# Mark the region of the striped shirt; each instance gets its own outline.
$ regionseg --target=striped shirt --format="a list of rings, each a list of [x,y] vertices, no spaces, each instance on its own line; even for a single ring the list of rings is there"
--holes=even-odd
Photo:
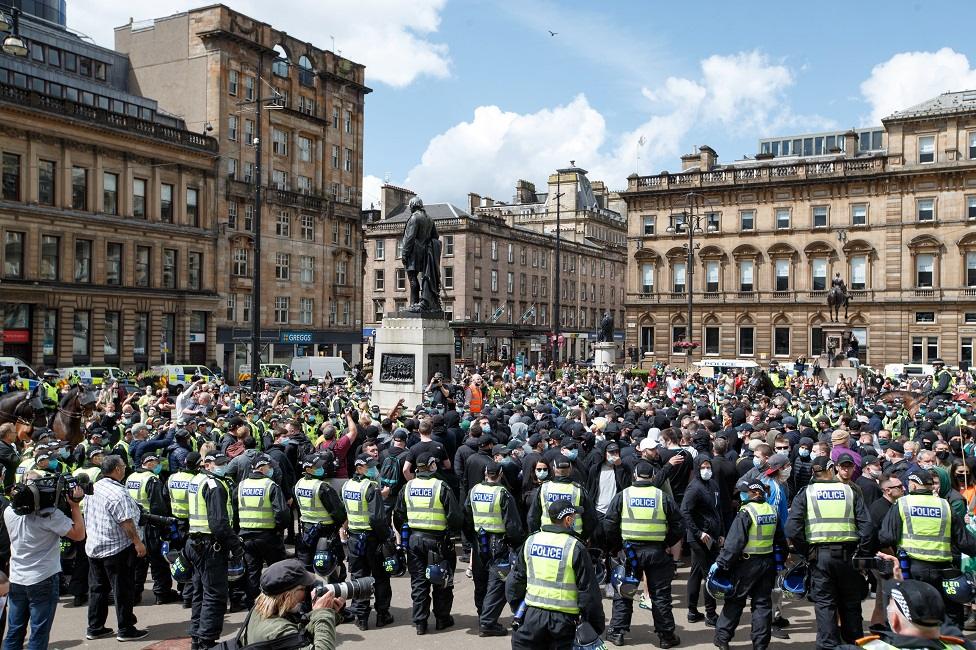
[[[94,484],[93,494],[85,497],[85,520],[87,535],[85,549],[88,556],[94,558],[104,558],[117,554],[133,543],[121,526],[122,522],[130,519],[137,527],[141,509],[122,484],[106,476]]]

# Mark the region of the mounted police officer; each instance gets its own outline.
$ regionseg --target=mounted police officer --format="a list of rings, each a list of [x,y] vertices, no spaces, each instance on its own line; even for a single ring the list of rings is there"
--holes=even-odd
[[[156,605],[171,603],[179,599],[178,595],[172,588],[172,578],[169,565],[161,553],[161,535],[166,533],[150,523],[143,526],[143,537],[147,550],[146,556],[140,559],[136,564],[135,583],[135,600],[137,604],[141,601],[143,584],[150,569],[153,577],[153,589]],[[170,505],[164,484],[160,477],[162,466],[159,457],[154,454],[145,454],[142,458],[141,469],[127,476],[125,485],[131,497],[139,504],[142,509],[154,515],[170,517]]]
[[[501,484],[502,466],[492,460],[486,465],[484,481],[470,489],[464,504],[465,535],[472,546],[474,590],[475,605],[479,616],[479,637],[505,636],[508,631],[497,622],[505,604],[505,575],[498,569],[499,565],[509,567],[509,550],[520,546],[525,538],[524,526],[515,500],[506,488]]]
[[[835,479],[833,465],[828,457],[819,457],[812,462],[814,477],[810,484],[798,492],[792,503],[786,526],[786,535],[800,552],[807,552],[811,576],[810,597],[815,607],[818,648],[835,648],[842,640],[851,643],[863,635],[861,602],[867,594],[867,586],[860,572],[852,570],[851,560],[855,554],[868,556],[873,536],[873,525],[860,491]]]
[[[260,592],[260,579],[263,566],[273,564],[287,558],[281,532],[291,523],[291,514],[282,489],[272,480],[273,466],[270,457],[261,453],[252,460],[250,474],[237,485],[239,527],[245,555],[245,595],[248,608],[252,607],[255,599]]]
[[[668,551],[684,534],[684,523],[679,510],[672,497],[653,485],[654,466],[645,461],[639,461],[634,470],[634,483],[612,498],[605,515],[604,526],[610,551],[623,550],[633,579],[640,580],[642,574],[649,590],[655,632],[659,638],[659,647],[672,648],[681,642],[676,634],[672,606],[671,584],[675,573],[675,561]],[[620,594],[618,590],[613,599],[613,611],[606,638],[618,646],[624,645],[624,634],[629,632],[633,613],[633,599]]]
[[[574,641],[578,619],[587,622],[598,633],[602,633],[605,626],[605,616],[602,606],[601,595],[590,556],[583,542],[574,532],[574,519],[581,514],[580,508],[567,499],[559,499],[548,504],[547,511],[549,522],[539,531],[529,536],[518,554],[507,583],[506,597],[513,606],[521,602],[525,607],[524,619],[512,637],[512,650],[536,650],[540,648],[570,648]]]
[[[931,362],[934,370],[932,388],[928,391],[927,395],[930,399],[930,405],[934,407],[943,401],[951,399],[955,385],[955,381],[951,373],[946,369],[944,361],[939,357]]]
[[[457,560],[451,535],[460,531],[463,523],[463,514],[452,491],[444,481],[434,477],[438,467],[438,456],[423,451],[417,458],[416,477],[407,482],[398,499],[393,514],[394,523],[400,529],[405,523],[409,529],[408,552],[408,568],[411,576],[412,620],[419,636],[427,633],[429,616],[432,608],[435,619],[435,630],[447,629],[455,625],[451,610],[453,603],[453,575]],[[431,568],[435,568],[439,574],[447,574],[435,584],[430,578]]]

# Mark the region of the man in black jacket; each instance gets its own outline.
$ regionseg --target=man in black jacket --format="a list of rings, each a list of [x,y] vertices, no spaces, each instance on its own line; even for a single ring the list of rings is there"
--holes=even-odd
[[[21,461],[21,457],[16,448],[16,441],[17,435],[15,425],[9,422],[0,425],[0,464],[3,468],[3,492],[6,492],[13,484],[15,480],[17,468]]]
[[[721,490],[713,472],[714,460],[700,456],[695,459],[695,471],[680,506],[692,559],[691,572],[688,582],[688,622],[693,623],[705,620],[707,625],[714,626],[717,619],[715,599],[706,591],[704,595],[705,613],[704,617],[697,608],[702,582],[709,568],[717,556],[727,529],[722,511]]]

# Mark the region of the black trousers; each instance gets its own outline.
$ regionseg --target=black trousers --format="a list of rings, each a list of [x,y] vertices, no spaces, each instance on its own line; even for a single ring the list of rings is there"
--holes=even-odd
[[[72,542],[75,552],[71,574],[68,584],[67,592],[73,596],[88,596],[89,592],[89,563],[85,548],[85,541],[79,542]]]
[[[697,539],[688,543],[691,555],[691,569],[687,587],[687,598],[689,610],[697,610],[699,597],[702,592],[702,584],[711,565],[715,562],[719,551],[717,542],[713,543],[711,548],[707,547]],[[707,616],[711,617],[715,615],[716,609],[716,600],[704,590],[704,605]]]
[[[241,533],[244,548],[245,574],[242,587],[245,593],[245,603],[248,608],[252,607],[256,598],[260,592],[260,579],[263,567],[273,564],[286,558],[286,552],[281,536],[275,530],[267,529],[250,532],[245,528]]]
[[[662,542],[634,547],[638,564],[635,576],[639,581],[643,575],[646,582],[651,599],[653,624],[655,633],[659,635],[672,634],[676,628],[672,610],[672,595],[671,586],[675,573],[675,561],[666,551]],[[615,594],[612,606],[612,615],[608,629],[617,632],[629,632],[633,613],[634,601]]]
[[[499,618],[505,606],[505,582],[491,567],[490,561],[486,563],[478,549],[473,547],[472,552],[473,565],[472,569],[474,584],[474,599],[479,618],[479,628],[485,629],[497,626]]]
[[[540,609],[531,606],[526,608],[525,617],[522,625],[512,635],[512,650],[572,650],[577,624],[575,617],[565,613]]]
[[[137,558],[135,570],[135,591],[136,597],[141,597],[146,579],[150,571],[153,579],[153,592],[157,597],[169,593],[172,589],[172,577],[169,564],[161,554],[161,542],[158,531],[151,526],[146,526],[145,531],[145,545],[148,553],[142,558]]]
[[[382,547],[372,534],[367,534],[360,553],[359,537],[357,533],[350,532],[348,544],[348,555],[349,577],[354,579],[370,576],[374,578],[374,608],[378,613],[389,612],[392,598],[392,591],[389,573],[384,570]],[[357,619],[367,619],[371,610],[369,598],[358,600],[353,600],[348,608]]]
[[[911,578],[917,580],[928,583],[937,589],[943,596],[946,622],[951,623],[961,631],[965,620],[966,612],[963,606],[946,598],[941,584],[944,579],[958,576],[961,572],[954,568],[951,562],[937,563],[912,559],[910,569]]]
[[[772,618],[772,593],[776,576],[774,559],[771,554],[744,558],[733,568],[732,575],[734,590],[725,600],[716,626],[715,641],[728,643],[732,641],[746,603],[747,598],[751,600],[751,637],[754,650],[765,650],[769,647]]]
[[[861,574],[853,570],[850,561],[853,553],[849,551],[839,552],[827,546],[817,546],[812,553],[812,559],[809,565],[810,577],[810,600],[814,603],[817,628],[817,650],[833,649],[843,643],[852,644],[863,635],[863,621],[860,603],[866,594],[866,584]],[[839,627],[837,621],[839,615],[840,621]]]
[[[214,550],[214,539],[208,535],[189,539],[184,554],[193,567],[193,596],[188,633],[194,639],[204,641],[216,641],[221,636],[229,589],[227,552],[223,550]]]
[[[322,576],[329,580],[344,580],[346,575],[345,568],[342,563],[345,559],[345,550],[338,537],[338,530],[336,526],[320,527],[318,535],[306,543],[305,539],[307,531],[314,526],[302,523],[299,527],[295,550],[296,558],[302,561],[305,565],[307,570],[314,572],[313,562],[317,541],[323,537],[330,537],[334,540],[331,549],[338,559],[338,569],[335,578],[328,576]]]
[[[446,620],[450,615],[453,604],[453,573],[456,568],[457,560],[453,544],[443,535],[431,535],[417,531],[411,533],[409,541],[408,558],[408,569],[410,574],[412,606],[412,621],[415,625],[427,622],[432,608],[436,621]],[[429,554],[432,550],[437,553],[448,563],[451,577],[446,587],[432,586],[424,574],[429,563]]]
[[[89,558],[88,563],[89,576],[88,633],[104,628],[107,617],[110,594],[114,594],[115,610],[119,632],[131,630],[136,627],[137,619],[133,612],[135,590],[134,571],[137,558],[134,546],[130,545],[118,553],[104,558]]]

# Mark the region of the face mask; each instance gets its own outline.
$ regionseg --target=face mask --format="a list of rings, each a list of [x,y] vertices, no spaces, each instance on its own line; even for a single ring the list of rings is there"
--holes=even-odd
[[[324,476],[325,471],[324,468],[315,468],[312,473],[312,476],[316,477],[320,477]]]
[[[220,465],[214,467],[211,473],[219,477],[222,477],[226,475],[228,470],[228,465]]]
[[[713,474],[711,469],[701,469],[700,472],[701,479],[704,481],[710,480]]]
[[[607,462],[612,465],[614,465],[620,462],[620,456],[618,455],[611,455],[607,457]]]
[[[747,492],[740,491],[739,493],[739,497],[741,502],[744,503],[750,500],[749,493]]]
[[[70,450],[66,447],[62,447],[59,451],[59,455],[61,459],[68,459],[70,456]]]
[[[910,460],[913,456],[913,452],[911,451],[906,450],[904,456],[904,458]]]
[[[538,468],[535,472],[537,478],[541,481],[546,479],[548,475],[548,470],[543,470],[545,469],[539,470]]]
[[[780,473],[781,479],[786,480],[790,478],[792,471],[792,467],[788,466],[788,467],[783,468]]]
[[[272,467],[269,466],[264,469],[261,472],[265,477],[270,478],[273,476],[274,471]]]
[[[887,411],[886,410],[885,415],[887,418],[891,418],[894,416],[894,412],[892,411]]]
[[[941,450],[936,452],[936,455],[939,460],[943,461],[947,459],[949,455],[949,452],[945,450]]]
[[[805,448],[801,447],[798,451],[799,456],[806,458],[810,456],[810,450]]]
[[[379,473],[377,467],[369,467],[365,473],[365,476],[370,480],[374,480],[378,477]]]
[[[756,456],[757,457],[753,457],[753,461],[752,461],[755,468],[760,468],[763,463],[762,459]]]
[[[919,466],[921,468],[927,470],[934,466],[930,463],[921,463],[920,461]]]
[[[59,467],[60,463],[57,459],[48,459],[48,471],[57,471]]]
[[[157,463],[157,464],[152,470],[152,472],[156,475],[160,475],[161,473],[163,468],[161,463]]]
[[[574,450],[569,450],[566,455],[569,460],[574,461],[578,458],[578,453],[579,453],[577,449],[572,449]]]
[[[482,426],[482,432],[486,434],[491,432],[491,429],[489,425],[486,424]]]
[[[813,460],[820,457],[821,456],[820,452],[811,452],[810,455],[810,459]]]

